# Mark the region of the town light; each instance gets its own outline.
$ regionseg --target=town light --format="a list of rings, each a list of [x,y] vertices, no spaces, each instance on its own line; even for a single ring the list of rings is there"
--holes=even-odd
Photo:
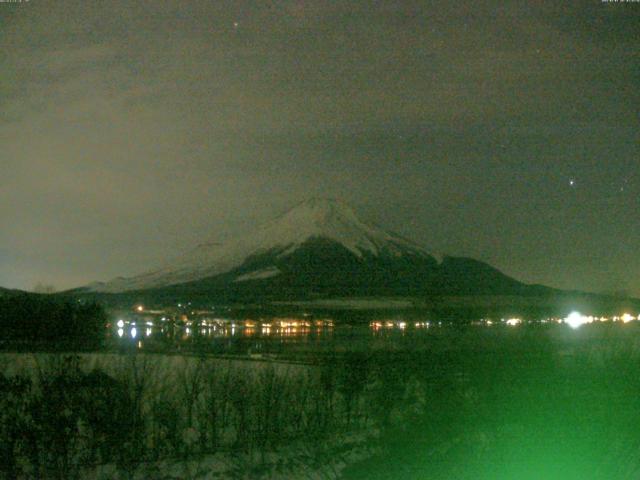
[[[623,322],[624,323],[628,323],[636,319],[635,318],[635,317],[627,313],[626,313],[622,315],[621,319]]]
[[[588,317],[582,315],[578,312],[573,312],[567,316],[565,320],[565,323],[575,330],[584,324],[589,322]]]

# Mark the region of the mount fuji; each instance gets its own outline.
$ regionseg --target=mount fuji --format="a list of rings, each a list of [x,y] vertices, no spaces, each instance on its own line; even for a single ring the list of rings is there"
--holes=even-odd
[[[281,216],[245,235],[222,244],[210,243],[203,244],[156,269],[128,278],[121,277],[105,283],[95,283],[85,287],[89,292],[115,294],[152,291],[163,296],[191,295],[202,297],[291,299],[315,297],[348,296],[459,294],[525,294],[530,289],[542,288],[521,283],[485,263],[468,258],[434,255],[412,241],[361,221],[351,207],[337,200],[311,199],[299,204]]]

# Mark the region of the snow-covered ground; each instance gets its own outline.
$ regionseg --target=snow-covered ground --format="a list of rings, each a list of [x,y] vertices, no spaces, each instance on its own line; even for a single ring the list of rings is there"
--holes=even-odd
[[[313,366],[284,363],[151,354],[37,354],[1,353],[0,358],[0,376],[5,379],[29,377],[36,390],[28,390],[28,398],[11,400],[9,407],[25,419],[36,432],[48,432],[49,422],[66,424],[67,432],[55,441],[68,444],[63,450],[52,450],[57,455],[68,455],[64,474],[83,479],[212,479],[219,478],[274,479],[297,478],[337,479],[346,466],[376,454],[378,431],[371,421],[343,423],[341,410],[328,412],[341,427],[333,427],[316,438],[307,439],[307,428],[295,424],[314,414],[314,404],[322,395]],[[78,402],[91,401],[91,407],[102,411],[113,402],[113,421],[109,412],[107,421],[122,422],[122,405],[139,405],[139,436],[124,436],[116,448],[137,451],[128,466],[112,461],[88,462],[82,458],[92,458],[103,441],[82,413],[73,406]],[[75,381],[93,372],[100,372],[112,378],[98,377],[108,391],[124,393],[127,399],[123,404],[121,398],[96,398],[96,391]],[[43,471],[35,471],[23,446],[15,449],[18,468],[37,475]],[[40,402],[46,404],[52,416],[33,422],[28,411]],[[229,419],[211,430],[207,409],[218,410]],[[42,385],[57,377],[47,388],[53,389],[53,399],[40,397]],[[268,428],[275,428],[288,438],[275,438]],[[135,447],[128,438],[140,438],[144,445]],[[82,391],[68,391],[64,385],[77,385]],[[331,390],[331,402],[337,401],[335,390]],[[212,431],[217,445],[210,446]],[[272,415],[276,424],[271,424],[267,418]],[[131,428],[125,420],[123,429]]]
[[[74,357],[78,359],[81,369],[85,372],[99,369],[110,375],[115,375],[134,362],[146,369],[147,374],[152,375],[152,380],[173,381],[178,373],[195,366],[202,361],[202,357],[179,355],[138,353],[131,355],[112,353],[74,353],[64,354],[36,353],[13,353],[1,352],[0,357],[0,373],[7,376],[24,375],[32,376],[40,370],[50,368],[54,362],[65,358]],[[252,359],[236,359],[207,357],[205,362],[209,365],[215,365],[220,368],[243,369],[257,372],[266,368],[272,368],[280,374],[284,375],[295,374],[309,367],[302,365],[285,362],[271,361],[264,361]]]
[[[343,470],[348,466],[371,457],[379,452],[379,448],[371,441],[378,433],[369,431],[333,437],[332,441],[315,445],[312,449],[308,443],[296,443],[276,452],[245,454],[227,452],[201,456],[185,460],[167,460],[139,465],[130,477],[134,480],[146,480],[150,478],[166,480],[217,480],[230,478],[251,480],[255,479],[274,480],[306,479],[311,480],[338,480]],[[81,478],[88,480],[112,480],[124,478],[115,465],[109,464],[87,472]]]

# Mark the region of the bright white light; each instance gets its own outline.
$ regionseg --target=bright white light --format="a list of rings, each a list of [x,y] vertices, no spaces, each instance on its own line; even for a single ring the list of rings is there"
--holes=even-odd
[[[625,323],[631,322],[631,321],[635,320],[635,317],[627,313],[626,313],[622,315],[621,320]]]
[[[506,323],[507,325],[512,326],[516,326],[523,322],[522,321],[522,320],[518,318],[511,318],[506,321]]]
[[[150,328],[146,328],[145,336],[146,334],[146,336],[150,336],[152,332],[152,329]]]
[[[135,327],[131,329],[131,336],[132,338],[136,338],[137,334],[137,330]]]
[[[117,324],[118,328],[123,328],[124,326],[124,322],[121,318],[120,320],[118,320]]]
[[[580,314],[579,312],[573,312],[567,316],[564,322],[572,328],[576,329],[585,324],[589,322],[589,318]]]
[[[142,312],[144,309],[145,308],[141,305],[138,305],[136,308],[136,309],[138,312]]]
[[[124,330],[121,328],[119,328],[117,332],[119,337],[123,337],[124,334]]]

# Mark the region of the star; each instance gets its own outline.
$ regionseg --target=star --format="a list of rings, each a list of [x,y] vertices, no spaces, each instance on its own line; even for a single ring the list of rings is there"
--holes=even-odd
[[[574,179],[570,179],[569,184],[572,187],[576,186],[575,185],[575,181]]]

